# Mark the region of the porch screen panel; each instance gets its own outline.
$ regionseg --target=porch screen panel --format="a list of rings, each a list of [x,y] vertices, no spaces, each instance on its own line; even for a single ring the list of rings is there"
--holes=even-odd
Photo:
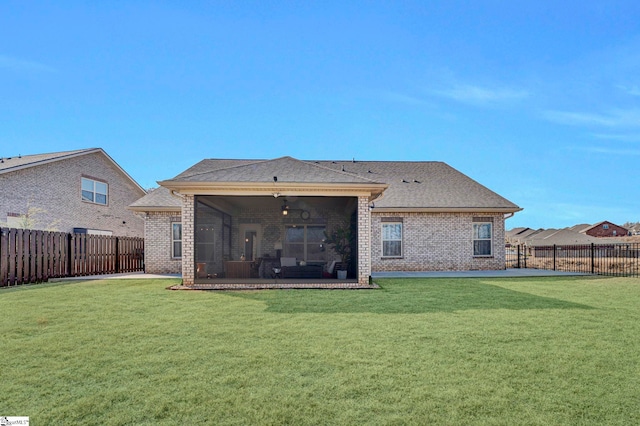
[[[294,257],[299,260],[304,260],[304,227],[300,226],[300,227],[286,227],[285,240],[284,252],[286,255],[286,257]]]
[[[325,232],[325,226],[307,226],[307,245],[306,243],[307,252],[306,259],[312,261],[320,261],[325,260],[323,240],[325,239],[324,230]]]
[[[225,218],[226,214],[202,202],[197,202],[195,216],[195,263],[199,264],[200,270],[204,265],[204,272],[213,277],[222,275],[224,271],[224,266],[223,262],[225,255],[225,249],[231,240],[224,237],[228,228],[225,223]]]

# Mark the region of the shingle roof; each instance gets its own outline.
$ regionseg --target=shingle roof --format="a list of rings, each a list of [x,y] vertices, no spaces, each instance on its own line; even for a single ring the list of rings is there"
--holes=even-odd
[[[364,177],[389,184],[389,188],[384,193],[382,198],[374,203],[377,208],[477,208],[492,208],[520,210],[518,206],[443,162],[427,161],[339,161],[321,161],[317,163],[340,171],[344,167],[345,172]]]
[[[247,183],[251,182],[260,183],[274,182],[274,175],[279,183],[360,184],[384,184],[388,185],[381,198],[375,201],[375,208],[388,209],[474,209],[478,211],[495,209],[499,211],[512,212],[521,210],[518,206],[443,162],[422,161],[303,161],[288,157],[282,157],[272,160],[251,160],[209,159],[203,160],[174,178],[163,182],[182,183]]]
[[[256,160],[251,162],[244,160],[205,160],[177,176],[171,181],[186,182],[249,182],[266,183],[273,182],[276,176],[278,182],[299,183],[373,183],[375,180],[321,166],[315,163],[295,159],[291,157],[283,157],[272,160]]]
[[[99,148],[86,149],[60,152],[29,155],[8,157],[0,157],[0,173],[8,172],[49,162],[59,160],[100,150]]]
[[[568,228],[571,230],[577,232],[583,232],[588,229],[592,227],[592,225],[590,224],[578,224]]]
[[[103,155],[127,178],[143,193],[147,192],[101,148],[89,148],[79,150],[67,151],[19,156],[15,157],[0,157],[0,174],[13,172],[19,170],[68,159],[79,156],[96,153],[99,153]]]
[[[171,194],[169,189],[163,187],[159,187],[152,190],[144,196],[133,203],[129,207],[133,210],[139,211],[166,210],[174,210],[178,211],[181,210],[182,204],[181,200],[178,197]]]
[[[567,245],[588,244],[597,241],[597,239],[588,236],[582,233],[574,231],[568,228],[557,230],[554,229],[534,235],[530,238],[525,240],[526,244],[531,246]]]

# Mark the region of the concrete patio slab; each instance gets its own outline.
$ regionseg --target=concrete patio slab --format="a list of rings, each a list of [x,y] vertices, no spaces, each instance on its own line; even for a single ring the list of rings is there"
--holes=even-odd
[[[534,277],[557,276],[577,276],[592,275],[586,273],[557,271],[536,269],[507,269],[503,270],[450,271],[409,271],[405,272],[401,271],[393,272],[372,272],[373,279],[380,278],[475,278],[520,277]]]

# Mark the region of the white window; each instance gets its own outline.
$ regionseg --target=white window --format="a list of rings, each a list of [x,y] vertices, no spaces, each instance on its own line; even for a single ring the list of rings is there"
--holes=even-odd
[[[492,222],[473,222],[473,256],[492,256]]]
[[[604,230],[608,230],[609,229],[609,225],[608,224],[604,224],[603,227]]]
[[[325,231],[325,226],[311,225],[293,225],[286,227],[285,234],[284,254],[288,257],[294,257],[299,260],[312,261],[325,261],[324,247]]]
[[[172,234],[171,238],[172,242],[172,258],[181,258],[182,254],[182,224],[174,221],[171,225],[172,230]]]
[[[382,225],[382,257],[402,257],[402,243],[403,223],[399,222],[384,222]]]
[[[82,200],[98,204],[107,205],[108,203],[108,187],[107,183],[94,180],[89,178],[81,177],[81,186]]]

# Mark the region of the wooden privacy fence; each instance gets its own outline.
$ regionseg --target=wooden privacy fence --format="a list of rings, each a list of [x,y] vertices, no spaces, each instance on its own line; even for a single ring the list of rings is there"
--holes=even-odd
[[[49,278],[56,278],[129,272],[144,271],[144,238],[107,236],[20,229],[0,228],[0,287],[4,287],[30,283],[46,282]]]
[[[602,275],[640,277],[640,243],[625,243],[593,244],[582,245],[558,245],[540,246],[510,245],[506,247],[506,268],[527,268],[586,273]]]

